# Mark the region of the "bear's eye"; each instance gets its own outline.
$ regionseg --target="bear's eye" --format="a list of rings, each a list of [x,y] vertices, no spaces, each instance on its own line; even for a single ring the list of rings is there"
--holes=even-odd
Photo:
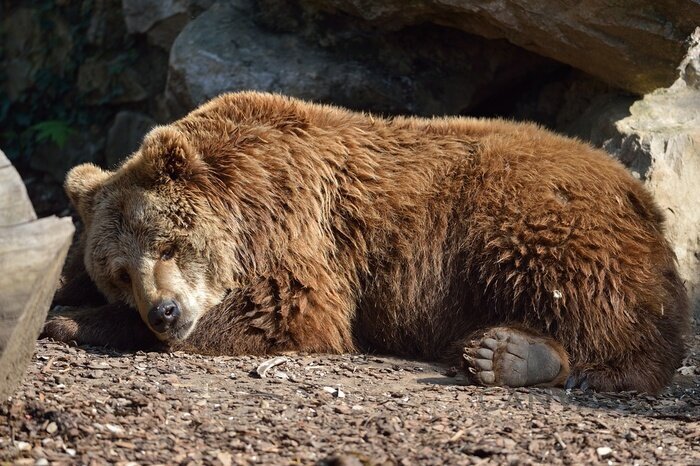
[[[164,261],[166,261],[170,260],[174,257],[175,253],[175,247],[172,245],[168,245],[161,251],[160,255],[160,259]]]
[[[122,269],[118,272],[117,277],[118,281],[123,284],[128,285],[131,283],[131,279],[130,275],[126,269]]]

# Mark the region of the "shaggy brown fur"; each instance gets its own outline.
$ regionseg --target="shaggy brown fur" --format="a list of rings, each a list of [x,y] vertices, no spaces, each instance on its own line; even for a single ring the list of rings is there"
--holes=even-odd
[[[208,353],[263,354],[292,350],[319,352],[371,351],[419,358],[460,360],[464,351],[467,367],[482,384],[504,383],[502,352],[489,350],[488,330],[498,326],[510,332],[499,344],[504,348],[521,334],[523,361],[535,364],[527,355],[537,353],[541,364],[559,373],[545,384],[561,384],[564,380],[601,390],[635,390],[656,392],[669,382],[684,353],[683,334],[689,320],[687,301],[671,249],[663,236],[663,217],[648,192],[615,160],[583,143],[556,135],[531,124],[464,118],[381,118],[265,93],[238,93],[220,96],[171,125],[153,129],[140,149],[115,172],[104,172],[93,166],[78,166],[67,176],[67,191],[87,226],[81,248],[56,303],[69,307],[48,322],[44,333],[58,338],[125,347],[159,344],[136,318],[161,299],[173,296],[184,302],[189,326],[158,337],[171,347]],[[122,325],[141,328],[132,337],[113,331]],[[111,304],[83,301],[96,296],[93,282]],[[472,358],[476,353],[489,355],[477,365]]]

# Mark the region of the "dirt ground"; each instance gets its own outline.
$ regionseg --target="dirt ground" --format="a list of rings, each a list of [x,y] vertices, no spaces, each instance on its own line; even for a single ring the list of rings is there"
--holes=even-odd
[[[555,463],[646,464],[700,464],[700,335],[696,335],[691,352],[673,385],[658,397],[630,393],[608,394],[561,390],[484,388],[467,385],[463,377],[434,364],[365,355],[289,355],[271,368],[258,366],[270,359],[249,357],[207,357],[178,353],[118,353],[91,347],[73,347],[45,340],[37,342],[37,352],[20,389],[11,399],[0,404],[0,464],[283,464],[373,465],[378,464],[520,464]]]

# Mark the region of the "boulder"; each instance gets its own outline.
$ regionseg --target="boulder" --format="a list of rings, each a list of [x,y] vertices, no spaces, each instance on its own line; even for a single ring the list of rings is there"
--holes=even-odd
[[[172,116],[176,117],[222,92],[249,89],[277,92],[317,101],[339,104],[352,108],[392,114],[407,113],[426,115],[463,113],[514,82],[539,76],[558,64],[513,46],[505,41],[489,40],[450,29],[427,25],[416,26],[393,32],[361,29],[335,21],[322,25],[318,31],[291,31],[286,27],[296,20],[281,13],[270,18],[271,8],[264,11],[268,16],[261,25],[259,5],[249,0],[216,3],[184,28],[171,49],[166,97]]]
[[[128,32],[132,34],[147,34],[149,41],[154,44],[168,50],[175,38],[186,24],[197,14],[213,4],[215,0],[122,0],[122,4],[124,19]]]
[[[148,93],[143,84],[143,77],[119,57],[110,60],[106,60],[90,56],[79,68],[77,83],[78,89],[88,104],[93,105],[98,105],[106,103],[123,103],[143,101],[148,98]]]
[[[114,121],[108,132],[105,153],[105,158],[106,166],[110,168],[114,168],[127,156],[139,148],[145,134],[156,125],[156,122],[148,116],[141,113],[129,111],[120,111],[115,117]]]
[[[21,179],[4,155],[0,150],[0,271],[0,368],[0,402],[10,396],[18,385],[34,351],[35,343],[46,317],[74,231],[70,218],[49,217],[37,219]]]
[[[684,40],[700,22],[700,3],[695,0],[624,0],[620,1],[594,0],[583,2],[572,0],[416,0],[408,2],[401,0],[389,0],[374,2],[363,0],[300,0],[304,8],[339,12],[360,17],[382,29],[398,29],[408,25],[429,22],[458,29],[490,38],[504,38],[516,45],[575,67],[614,85],[638,94],[643,94],[671,84],[675,78],[674,68],[683,56]]]

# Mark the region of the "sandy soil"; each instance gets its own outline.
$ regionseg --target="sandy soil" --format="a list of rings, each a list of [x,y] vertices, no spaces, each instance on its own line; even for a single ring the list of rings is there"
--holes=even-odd
[[[11,399],[0,404],[0,464],[313,464],[357,465],[394,464],[521,464],[556,463],[645,464],[700,464],[700,336],[696,336],[690,356],[669,389],[657,397],[629,393],[607,394],[563,390],[482,388],[468,385],[460,375],[454,376],[449,369],[428,363],[362,355],[325,356],[292,354],[260,376],[265,358],[204,357],[180,353],[146,353],[122,354],[91,347],[77,348],[45,340],[37,342],[37,352],[20,389]]]

